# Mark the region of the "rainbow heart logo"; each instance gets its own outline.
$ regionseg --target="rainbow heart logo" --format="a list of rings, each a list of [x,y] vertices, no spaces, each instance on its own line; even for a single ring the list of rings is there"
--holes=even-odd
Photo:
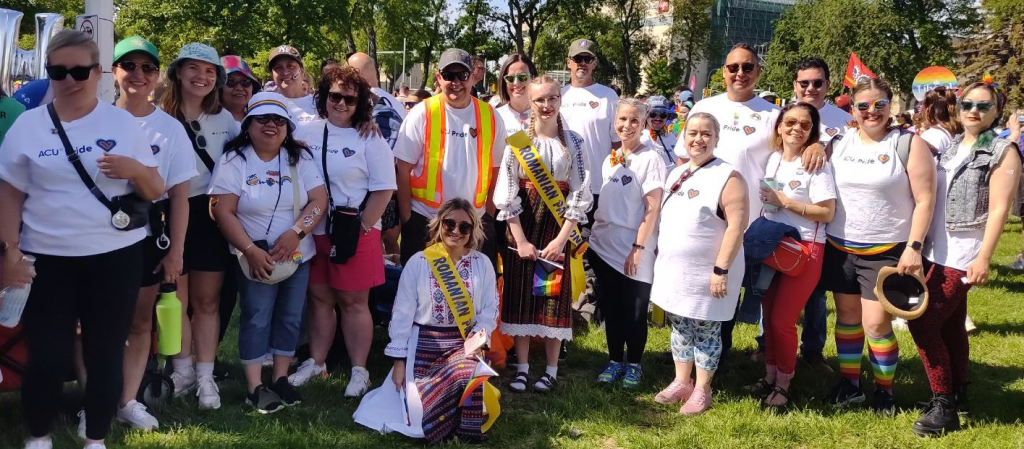
[[[878,160],[884,164],[887,163],[890,158],[888,155],[883,154],[878,156]]]
[[[592,101],[588,104],[594,109],[595,109],[599,106],[599,102],[593,101]]]
[[[470,133],[471,137],[476,138],[478,133],[476,128],[470,128],[469,131],[469,135]]]
[[[116,145],[116,141],[112,140],[102,139],[98,139],[96,142],[97,146],[98,146],[107,152],[111,151]]]
[[[627,185],[631,183],[633,179],[631,176],[625,175],[621,177],[622,184],[623,186]]]
[[[355,151],[351,149],[347,148],[343,148],[342,150],[342,154],[347,158],[350,157],[355,154]]]
[[[795,189],[797,188],[801,185],[801,181],[796,180],[789,182],[789,186],[791,189]]]
[[[157,145],[151,145],[152,154],[155,155],[159,153],[160,151],[160,147]]]
[[[746,134],[747,135],[749,135],[753,134],[756,130],[754,127],[750,126],[745,126],[744,125],[743,130]]]
[[[839,129],[837,128],[827,128],[826,130],[826,134],[831,137],[833,137],[838,133]]]
[[[689,189],[689,191],[687,193],[689,198],[691,198],[691,199],[699,195],[699,191],[695,189]]]

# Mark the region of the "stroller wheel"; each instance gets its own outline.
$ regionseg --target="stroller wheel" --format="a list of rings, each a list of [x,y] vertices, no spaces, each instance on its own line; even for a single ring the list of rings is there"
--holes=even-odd
[[[137,396],[137,400],[148,408],[154,409],[158,409],[170,403],[174,396],[174,386],[173,381],[167,376],[153,371],[146,373],[143,379]]]

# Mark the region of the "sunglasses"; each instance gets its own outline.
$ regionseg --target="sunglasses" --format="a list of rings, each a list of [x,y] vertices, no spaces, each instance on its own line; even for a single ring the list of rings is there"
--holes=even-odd
[[[128,72],[133,72],[140,68],[142,69],[143,73],[147,74],[151,74],[159,71],[159,67],[155,65],[150,63],[146,63],[138,64],[133,61],[125,61],[117,64],[117,66],[124,70]]]
[[[446,232],[453,233],[457,230],[459,234],[466,235],[470,234],[473,229],[472,223],[464,221],[458,223],[453,219],[442,219],[442,226]]]
[[[75,81],[84,81],[90,78],[91,72],[94,68],[99,67],[98,62],[87,66],[78,66],[70,68],[58,65],[49,65],[45,66],[48,76],[51,80],[58,81],[65,80],[69,74]]]
[[[577,64],[590,64],[592,63],[597,59],[593,56],[577,55],[571,59]]]
[[[253,84],[252,80],[247,78],[243,78],[238,80],[232,79],[226,80],[225,85],[228,88],[233,88],[237,86],[240,86],[244,88],[250,88]]]
[[[741,64],[733,63],[725,66],[730,73],[737,74],[741,69],[743,73],[747,74],[752,73],[757,66],[752,63],[745,63]]]
[[[406,108],[406,109],[410,109],[414,107],[420,102],[416,101],[413,101],[415,102],[405,102],[404,104]]]
[[[444,81],[451,82],[457,80],[464,81],[468,81],[471,75],[471,73],[467,71],[462,71],[460,72],[442,72],[441,76]]]
[[[994,104],[990,102],[974,102],[965,100],[960,102],[959,106],[961,111],[968,112],[974,110],[976,107],[979,112],[983,114],[989,112],[994,106]]]
[[[337,104],[340,104],[343,100],[347,106],[355,106],[358,102],[358,97],[350,95],[345,95],[338,92],[329,92],[327,97],[330,102]]]
[[[872,108],[876,111],[880,110],[884,108],[890,104],[890,100],[884,99],[880,99],[873,102],[862,101],[862,102],[855,103],[854,107],[861,112],[865,112]]]
[[[265,114],[263,115],[254,116],[253,120],[262,125],[266,125],[272,121],[274,125],[279,126],[285,126],[289,121],[285,118],[277,115],[271,114]]]
[[[808,132],[812,129],[813,125],[811,121],[801,120],[791,117],[786,119],[782,123],[784,127],[789,128],[793,128],[798,125],[803,131]]]
[[[199,134],[202,130],[200,123],[196,119],[188,122],[190,127],[197,135],[196,138],[196,144],[200,149],[205,149],[207,145],[207,141],[203,135]]]
[[[820,89],[824,85],[825,81],[821,79],[817,79],[813,80],[801,80],[796,82],[801,88],[806,89],[812,85],[816,89]]]
[[[519,73],[517,74],[508,74],[503,77],[507,84],[511,84],[515,82],[522,84],[529,82],[532,76],[528,73]]]
[[[655,119],[666,119],[670,117],[670,115],[666,113],[662,113],[658,112],[660,113],[652,113],[650,114],[650,118]]]

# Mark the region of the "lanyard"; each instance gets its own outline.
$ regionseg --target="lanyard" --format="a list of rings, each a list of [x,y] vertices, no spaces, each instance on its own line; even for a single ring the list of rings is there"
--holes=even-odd
[[[695,168],[688,167],[682,174],[677,181],[674,182],[663,202],[662,207],[663,207],[676,191],[680,190],[682,183],[689,179],[698,171],[717,159],[718,158],[713,156],[712,158]]]

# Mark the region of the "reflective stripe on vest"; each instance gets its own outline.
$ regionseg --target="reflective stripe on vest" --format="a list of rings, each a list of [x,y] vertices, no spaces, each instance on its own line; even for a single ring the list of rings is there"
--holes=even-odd
[[[426,117],[423,166],[419,175],[411,179],[411,193],[413,198],[430,207],[437,208],[441,206],[443,195],[442,168],[445,157],[447,133],[447,116],[442,98],[435,96],[425,100]],[[486,203],[492,171],[492,150],[496,127],[493,109],[487,104],[474,98],[473,103],[476,122],[476,127],[470,130],[472,137],[476,138],[477,164],[477,184],[473,201],[477,208],[482,208]]]

